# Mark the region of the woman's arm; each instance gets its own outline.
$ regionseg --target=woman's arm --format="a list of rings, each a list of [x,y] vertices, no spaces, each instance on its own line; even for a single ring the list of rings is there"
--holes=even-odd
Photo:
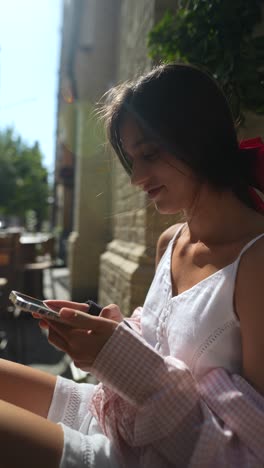
[[[163,358],[144,342],[142,338],[120,325],[95,361],[92,371],[105,382],[106,386],[102,386],[102,395],[95,394],[93,398],[95,413],[108,436],[114,439],[121,452],[127,444],[134,449],[141,447],[142,467],[144,459],[151,460],[153,466],[179,466],[183,467],[200,466],[208,468],[212,466],[219,466],[261,467],[264,459],[263,439],[264,435],[264,401],[247,382],[239,376],[231,376],[223,369],[214,369],[197,385],[189,370],[182,362],[170,357]]]
[[[237,276],[235,295],[235,308],[240,320],[242,339],[243,365],[243,375],[252,385],[257,391],[264,395],[264,374],[263,369],[264,347],[264,239],[262,238],[243,254]]]

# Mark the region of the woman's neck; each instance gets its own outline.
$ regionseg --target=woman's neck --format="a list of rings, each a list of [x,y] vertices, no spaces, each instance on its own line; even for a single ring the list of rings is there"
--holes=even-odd
[[[206,244],[221,244],[235,242],[254,234],[255,232],[264,232],[264,217],[248,207],[237,198],[232,192],[226,191],[220,193],[214,192],[203,186],[200,191],[191,209],[185,212],[190,243],[202,242]]]

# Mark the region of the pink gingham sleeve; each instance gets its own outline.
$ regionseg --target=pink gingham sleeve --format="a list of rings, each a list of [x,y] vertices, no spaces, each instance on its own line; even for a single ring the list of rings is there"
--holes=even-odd
[[[211,372],[197,385],[190,372],[183,362],[169,356],[164,358],[145,342],[139,334],[122,323],[117,328],[98,356],[91,371],[102,381],[94,395],[90,409],[99,422],[105,434],[114,444],[119,454],[120,462],[127,468],[143,467],[168,468],[173,466],[188,467],[227,467],[256,468],[264,466],[264,454],[261,442],[264,438],[264,413],[263,398],[254,391],[241,377],[228,375],[223,369],[217,369]]]
[[[136,331],[141,334],[141,319],[143,308],[141,307],[137,307],[129,318],[126,318],[126,321],[132,329]]]

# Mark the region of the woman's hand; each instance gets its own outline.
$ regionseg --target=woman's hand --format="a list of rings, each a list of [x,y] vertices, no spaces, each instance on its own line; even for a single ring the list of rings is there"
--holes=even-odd
[[[48,340],[54,345],[71,356],[76,366],[86,371],[90,369],[97,356],[105,344],[112,335],[115,329],[122,320],[122,315],[117,305],[111,304],[103,309],[99,317],[95,317],[88,314],[75,308],[77,303],[70,303],[74,304],[74,308],[62,307],[59,312],[63,323],[51,320],[41,320],[40,325],[49,330]],[[55,302],[61,304],[70,301],[46,301],[47,305],[52,308]],[[78,304],[79,308],[81,304]]]
[[[50,308],[56,311],[58,311],[65,307],[84,312],[89,313],[89,305],[86,303],[81,303],[69,301],[61,300],[45,300],[44,303]],[[114,304],[110,304],[102,309],[99,316],[111,319],[119,323],[119,322],[123,321],[123,316],[118,306]],[[36,317],[41,317],[37,314],[35,314]]]
[[[71,301],[61,300],[45,300],[44,303],[50,308],[56,311],[58,311],[62,309],[64,307],[73,309],[85,312],[88,312],[88,309],[89,307],[87,303],[80,303]]]

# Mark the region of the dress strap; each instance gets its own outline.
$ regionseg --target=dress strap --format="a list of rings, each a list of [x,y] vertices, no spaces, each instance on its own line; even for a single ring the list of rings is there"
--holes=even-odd
[[[180,225],[174,234],[169,243],[167,248],[167,252],[169,263],[171,262],[172,251],[176,240],[179,236],[181,234],[183,227],[187,224],[185,223],[184,223]]]
[[[180,225],[169,242],[165,251],[165,252],[160,261],[157,268],[159,269],[164,263],[165,262],[166,263],[168,268],[170,268],[170,266],[172,251],[175,241],[181,232],[183,227],[186,223],[184,223]]]
[[[173,244],[174,244],[175,240],[178,238],[181,233],[183,228],[187,223],[184,223],[180,225],[174,234],[170,242]]]
[[[235,282],[236,278],[238,271],[240,263],[241,258],[244,253],[258,240],[262,237],[264,236],[264,233],[263,233],[253,238],[255,239],[250,240],[242,249],[236,260],[234,261],[232,265],[234,266],[233,273]]]
[[[261,234],[257,236],[246,244],[241,251],[237,259],[239,261],[241,257],[245,252],[246,251],[258,240],[262,237],[264,236],[264,233],[261,233]]]

